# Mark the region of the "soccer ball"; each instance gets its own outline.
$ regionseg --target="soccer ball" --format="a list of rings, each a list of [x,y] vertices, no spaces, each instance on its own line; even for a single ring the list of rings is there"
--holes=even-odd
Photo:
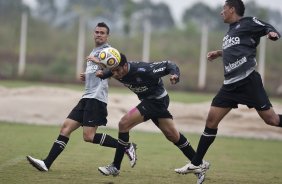
[[[118,50],[112,47],[110,47],[103,49],[99,54],[98,59],[99,57],[99,60],[103,67],[110,68],[110,69],[116,67],[120,62],[121,58],[120,54]]]

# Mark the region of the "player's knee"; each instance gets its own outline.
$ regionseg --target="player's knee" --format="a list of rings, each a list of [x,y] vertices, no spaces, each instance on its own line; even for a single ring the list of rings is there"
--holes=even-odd
[[[127,130],[129,126],[127,121],[120,121],[119,124],[119,129],[120,131],[124,131]]]
[[[171,131],[168,131],[164,132],[165,137],[170,141],[174,143],[178,141],[179,139],[179,134],[180,133]]]
[[[218,127],[218,123],[220,123],[215,121],[215,120],[212,119],[214,118],[208,117],[206,120],[206,126],[209,128],[215,129]]]
[[[71,127],[70,127],[65,124],[63,124],[60,131],[60,135],[67,136],[65,137],[69,137],[72,131]]]
[[[166,135],[167,140],[169,140],[169,141],[174,143],[177,142],[177,138],[176,140],[175,137],[170,135]]]
[[[120,131],[124,131],[128,129],[130,127],[130,123],[131,123],[127,117],[125,116],[123,117],[122,117],[119,123],[119,129]]]
[[[86,142],[93,142],[93,137],[95,136],[91,135],[93,134],[83,133],[83,140]]]
[[[277,116],[278,117],[274,116],[269,116],[265,118],[264,117],[264,122],[269,125],[272,126],[277,126],[279,123],[279,117]]]

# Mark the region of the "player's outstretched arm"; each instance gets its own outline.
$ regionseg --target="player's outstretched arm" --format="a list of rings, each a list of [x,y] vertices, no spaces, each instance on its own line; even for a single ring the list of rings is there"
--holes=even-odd
[[[105,79],[109,78],[114,74],[109,70],[97,70],[95,74],[96,76],[102,79]]]

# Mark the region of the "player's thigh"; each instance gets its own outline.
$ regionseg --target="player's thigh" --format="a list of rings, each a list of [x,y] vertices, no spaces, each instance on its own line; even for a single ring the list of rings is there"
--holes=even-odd
[[[141,114],[139,110],[135,107],[132,109],[124,115],[121,119],[119,123],[119,131],[122,132],[126,132],[130,130],[132,128],[140,123],[142,123],[144,121],[144,117]]]
[[[212,128],[214,129],[218,127],[218,125],[222,119],[223,119],[225,115],[229,113],[232,108],[226,108],[211,106],[209,111],[208,114],[206,121],[206,125],[208,128]]]
[[[279,121],[280,121],[279,115],[277,115],[272,107],[271,108],[267,110],[259,111],[257,109],[257,111],[259,115],[264,121],[266,123],[273,126],[277,126],[279,125]]]
[[[67,118],[66,118],[61,128],[60,134],[65,136],[69,137],[71,133],[75,130],[80,127],[80,123],[74,120]]]

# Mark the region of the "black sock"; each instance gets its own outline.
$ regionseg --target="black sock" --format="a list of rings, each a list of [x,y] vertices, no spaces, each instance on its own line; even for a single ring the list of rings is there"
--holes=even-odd
[[[96,133],[92,142],[95,144],[100,144],[102,146],[108,147],[117,148],[118,143],[117,139],[114,138],[109,135],[108,135],[104,133]]]
[[[129,143],[128,144],[129,140],[129,132],[123,133],[119,132],[118,139],[119,137],[118,141],[118,145],[116,149],[113,165],[119,170],[120,170],[121,163],[124,155],[125,149],[128,147]]]
[[[204,157],[209,147],[214,141],[216,137],[217,131],[217,129],[211,129],[207,127],[205,127],[205,129],[199,141],[199,142],[196,154],[192,161],[192,165],[193,164],[197,166],[201,164]]]
[[[186,138],[187,137],[184,137],[180,132],[179,135],[180,133],[180,138],[178,142],[174,144],[183,152],[183,154],[190,160],[192,160],[193,156],[194,158],[195,153],[194,149],[192,147]]]
[[[282,115],[279,115],[280,121],[278,126],[281,127],[282,127]]]
[[[54,143],[46,159],[43,160],[45,164],[48,167],[46,168],[50,168],[50,166],[51,166],[53,162],[64,149],[67,144],[67,143],[69,139],[69,138],[62,135],[59,135],[57,139]]]

